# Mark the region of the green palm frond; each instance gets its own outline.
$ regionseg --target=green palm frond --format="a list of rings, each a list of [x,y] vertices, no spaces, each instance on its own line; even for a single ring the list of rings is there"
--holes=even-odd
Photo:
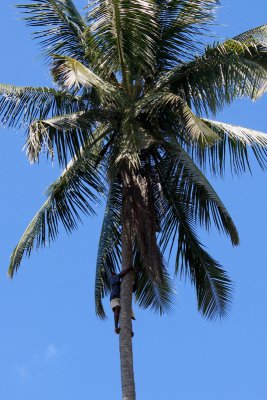
[[[14,250],[11,256],[9,271],[10,278],[17,271],[24,255],[29,257],[34,246],[38,249],[40,247],[44,247],[56,239],[58,232],[58,227],[60,221],[68,233],[77,228],[77,221],[82,221],[79,212],[86,214],[94,214],[94,210],[92,205],[98,201],[98,195],[104,192],[104,187],[102,182],[102,178],[95,166],[97,158],[92,152],[92,145],[83,151],[81,156],[72,160],[59,178],[46,190],[47,199],[43,205],[31,221]]]
[[[166,1],[158,0],[159,18],[161,29],[161,35],[158,54],[158,61],[162,69],[172,67],[184,60],[192,57],[194,53],[198,50],[200,43],[200,35],[207,35],[208,28],[214,23],[215,15],[215,11],[220,2],[215,0],[176,0]]]
[[[202,120],[195,115],[185,101],[177,96],[173,96],[175,103],[173,107],[174,112],[177,112],[181,125],[181,129],[178,135],[184,140],[194,145],[197,141],[198,145],[201,147],[209,146],[215,143],[218,139],[218,135],[211,129],[207,125],[203,124]]]
[[[95,2],[93,7],[90,7],[87,17],[91,32],[94,39],[94,43],[90,43],[90,47],[89,51],[96,54],[95,67],[97,68],[101,67],[114,72],[120,72],[126,87],[129,91],[129,86],[137,71],[142,77],[142,70],[147,72],[152,70],[155,64],[155,46],[158,35],[158,29],[155,17],[155,5],[153,1],[149,0],[110,0],[104,1],[100,0]]]
[[[165,199],[165,217],[162,223],[161,242],[164,247],[166,239],[171,244],[171,251],[177,242],[176,268],[176,273],[180,272],[180,274],[189,275],[196,288],[198,307],[202,314],[209,319],[226,316],[229,307],[231,296],[231,282],[217,261],[216,261],[204,250],[195,233],[195,223],[190,208],[190,204],[186,203],[173,189],[172,181],[171,183],[168,175],[166,175],[158,163],[157,167],[161,180],[162,193]]]
[[[54,61],[52,70],[52,74],[56,82],[61,86],[69,90],[73,88],[80,88],[81,86],[88,87],[93,86],[100,90],[101,90],[101,86],[106,83],[92,71],[76,59],[70,57],[54,55]],[[105,90],[105,88],[102,89]]]
[[[121,167],[125,160],[128,160],[134,170],[139,170],[141,161],[140,158],[140,152],[148,148],[152,145],[154,141],[153,137],[148,130],[144,128],[140,122],[135,118],[135,107],[130,108],[125,110],[124,114],[121,118],[120,129],[117,135],[112,151],[110,161],[110,168],[113,172],[118,171]]]
[[[267,145],[267,134],[262,132],[242,127],[230,124],[220,122],[206,119],[202,119],[202,121],[216,131],[216,129],[221,139],[221,133],[223,132],[231,138],[241,142],[248,145],[253,145],[257,146],[266,147]]]
[[[79,112],[58,117],[54,117],[46,120],[37,120],[30,125],[29,132],[26,144],[26,149],[28,157],[31,162],[38,162],[40,153],[44,151],[54,159],[54,149],[56,149],[57,157],[61,166],[67,164],[69,153],[72,157],[76,154],[79,154],[81,148],[91,134],[96,119],[93,116],[93,121],[87,117],[92,115],[88,112]]]
[[[252,60],[250,61],[254,64],[256,64],[259,71],[259,75],[262,74],[258,78],[259,83],[255,86],[255,90],[253,94],[252,93],[252,98],[255,100],[261,97],[267,90],[267,25],[263,25],[250,30],[249,30],[235,37],[234,40],[243,43],[248,46],[251,52]]]
[[[237,98],[245,96],[255,99],[262,95],[266,89],[267,71],[267,59],[265,47],[260,43],[239,41],[235,38],[230,39],[223,43],[212,46],[208,46],[203,56],[197,57],[191,62],[179,64],[168,73],[163,75],[159,80],[157,84],[157,89],[161,90],[166,86],[171,88],[171,91],[180,95],[186,100],[188,105],[194,107],[198,114],[208,114],[211,112],[215,114],[226,104],[231,102]]]
[[[266,47],[267,41],[267,25],[263,25],[249,30],[236,36],[234,39],[240,42],[243,42],[249,44],[253,43],[257,46],[260,45],[258,46]]]
[[[98,94],[101,100],[102,104],[110,103],[117,104],[123,103],[124,97],[119,89],[110,83],[104,80],[84,65],[75,59],[68,57],[64,57],[55,55],[53,64],[51,71],[53,78],[57,84],[66,89],[70,90],[74,88],[78,89],[82,87],[85,88],[89,88],[93,87]]]
[[[180,137],[181,140],[191,144],[197,143],[201,147],[213,144],[218,141],[219,137],[214,130],[210,129],[200,118],[196,116],[184,100],[179,96],[166,91],[163,92],[155,92],[147,95],[137,103],[136,112],[136,116],[139,116],[145,113],[148,120],[153,122],[156,115],[159,121],[163,117],[164,134],[168,137],[172,132],[171,136]],[[169,110],[169,119],[167,114],[166,110]],[[156,135],[156,139],[160,137],[160,135]],[[168,119],[170,120],[170,124],[168,124]],[[152,130],[151,136],[153,136],[153,132]],[[170,126],[171,123],[174,127]]]
[[[178,248],[176,260],[176,270],[182,275],[189,276],[196,289],[197,298],[199,311],[208,319],[223,318],[227,316],[231,304],[232,290],[232,284],[227,274],[216,260],[209,255],[198,240],[193,228],[192,221],[190,225],[190,216],[186,214],[186,210],[179,209],[178,239]]]
[[[99,243],[96,268],[95,289],[95,304],[96,314],[100,319],[105,319],[106,317],[102,302],[102,298],[110,292],[110,285],[109,280],[112,272],[118,272],[121,261],[121,231],[122,195],[120,182],[118,180],[111,183],[110,185],[104,217],[101,232]]]
[[[84,38],[84,33],[86,26],[85,22],[79,13],[72,0],[31,0],[31,3],[27,4],[21,4],[17,6],[22,12],[27,25],[33,27],[39,28],[38,32],[34,32],[34,36],[39,40],[44,52],[45,56],[49,56],[52,54],[58,54],[73,57],[81,61],[85,61],[86,45]]]
[[[169,179],[169,189],[171,186],[173,195],[179,200],[179,204],[187,204],[189,210],[194,220],[204,224],[205,228],[209,229],[212,219],[219,231],[221,230],[230,236],[233,245],[239,245],[239,239],[237,230],[226,208],[217,194],[206,178],[187,153],[178,143],[163,145],[166,151],[166,155],[157,167],[160,168],[160,175],[161,179],[165,180]],[[161,239],[161,243],[164,244],[164,249],[168,246],[170,231],[166,233],[162,232]]]
[[[200,166],[204,171],[209,165],[212,174],[216,174],[223,175],[227,164],[230,164],[230,169],[233,174],[239,174],[247,171],[251,171],[250,166],[250,151],[254,154],[256,160],[261,168],[266,169],[267,167],[267,134],[247,128],[206,119],[202,119],[203,123],[207,125],[211,129],[219,136],[220,140],[213,145],[201,150],[198,146],[190,149],[190,155]]]
[[[83,108],[82,101],[79,96],[73,96],[65,92],[56,90],[51,88],[41,87],[28,87],[0,84],[0,113],[2,117],[1,122],[8,127],[22,127],[29,124],[36,119],[42,119],[47,118],[50,114],[51,116],[70,113],[78,111]]]
[[[150,277],[147,273],[147,269],[143,266],[139,254],[137,253],[134,260],[134,267],[138,274],[138,284],[137,289],[135,295],[138,306],[145,309],[149,308],[155,312],[161,315],[170,313],[173,309],[174,299],[176,292],[173,281],[164,266],[161,270],[161,283],[155,283]]]
[[[55,150],[60,165],[66,166],[69,155],[73,157],[76,155],[80,154],[80,148],[84,146],[85,143],[95,139],[93,135],[93,132],[97,124],[101,121],[105,120],[107,121],[110,114],[109,111],[92,109],[92,110],[78,112],[55,117],[45,120],[36,120],[30,125],[26,145],[25,145],[28,157],[31,162],[35,162],[39,160],[40,153],[45,151],[53,159],[55,154]]]

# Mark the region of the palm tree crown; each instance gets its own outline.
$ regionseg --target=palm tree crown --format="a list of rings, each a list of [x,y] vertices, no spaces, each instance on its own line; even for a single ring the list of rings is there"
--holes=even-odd
[[[97,259],[95,293],[97,316],[105,318],[102,299],[110,291],[109,280],[110,273],[119,269],[121,261],[122,233],[123,221],[128,220],[132,240],[133,262],[140,275],[140,282],[136,295],[138,304],[145,308],[149,307],[162,313],[170,310],[175,290],[163,258],[164,252],[176,250],[175,273],[189,277],[196,288],[198,307],[202,314],[208,318],[223,317],[227,312],[231,295],[231,282],[219,263],[210,256],[198,239],[196,229],[199,224],[208,230],[212,223],[230,237],[233,245],[239,245],[238,231],[224,205],[204,175],[208,167],[215,174],[222,175],[227,161],[226,152],[230,154],[230,166],[233,173],[243,172],[250,168],[248,158],[249,146],[261,167],[266,167],[266,154],[267,136],[259,132],[215,121],[211,119],[226,105],[241,97],[257,99],[267,90],[267,26],[261,26],[224,42],[205,46],[203,42],[209,28],[214,22],[215,10],[219,3],[215,0],[98,0],[89,3],[83,19],[71,0],[32,0],[29,4],[17,6],[22,10],[27,24],[39,30],[33,34],[39,39],[57,89],[0,85],[0,112],[5,125],[16,127],[27,124],[26,152],[31,162],[38,162],[42,152],[58,161],[64,172],[47,190],[47,199],[30,223],[12,254],[9,271],[11,277],[18,268],[24,255],[29,256],[33,248],[47,245],[58,236],[59,221],[69,233],[76,228],[82,213],[94,214],[94,203],[106,198],[106,206]],[[123,195],[128,200],[123,208]]]

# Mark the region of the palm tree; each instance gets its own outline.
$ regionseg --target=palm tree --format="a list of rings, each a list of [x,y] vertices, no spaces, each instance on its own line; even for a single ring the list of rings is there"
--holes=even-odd
[[[241,97],[258,98],[267,90],[267,26],[258,27],[226,41],[204,46],[203,39],[214,22],[214,15],[219,2],[214,0],[97,0],[88,4],[86,17],[82,18],[71,0],[32,0],[29,4],[17,6],[22,10],[27,24],[39,30],[33,34],[40,41],[56,88],[18,87],[4,84],[0,86],[0,111],[4,125],[15,127],[27,126],[26,152],[31,162],[38,162],[42,153],[56,160],[64,170],[58,179],[48,187],[46,201],[29,224],[12,254],[9,269],[10,278],[18,269],[24,255],[29,256],[34,247],[43,247],[56,239],[60,221],[69,233],[75,229],[82,214],[94,214],[94,204],[104,198],[106,207],[100,239],[97,259],[95,289],[96,313],[102,320],[106,316],[101,299],[110,292],[109,278],[112,272],[134,267],[140,283],[135,294],[139,307],[153,309],[161,314],[170,311],[175,291],[163,257],[166,252],[176,251],[175,274],[189,277],[196,290],[199,311],[207,318],[224,317],[227,313],[231,297],[231,282],[220,264],[210,256],[198,239],[196,229],[199,225],[207,229],[212,225],[230,237],[233,245],[238,245],[239,239],[235,225],[222,202],[204,175],[208,168],[215,175],[223,175],[228,159],[233,173],[238,174],[250,169],[249,157],[255,157],[261,167],[266,168],[267,137],[262,133],[209,119],[226,105]],[[121,291],[120,344],[122,391],[124,400],[135,400],[131,328],[131,313],[133,273],[129,273],[123,279]]]

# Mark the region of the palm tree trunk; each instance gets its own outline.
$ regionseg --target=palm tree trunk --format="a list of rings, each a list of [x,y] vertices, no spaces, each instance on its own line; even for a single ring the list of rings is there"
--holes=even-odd
[[[136,400],[133,364],[132,337],[132,322],[131,318],[132,314],[132,301],[133,279],[133,273],[129,272],[123,277],[121,285],[121,301],[120,324],[120,352],[121,372],[122,394],[122,400]],[[132,266],[132,245],[129,222],[125,217],[125,213],[123,213],[122,247],[122,272]],[[127,200],[127,196],[124,196],[123,204]]]

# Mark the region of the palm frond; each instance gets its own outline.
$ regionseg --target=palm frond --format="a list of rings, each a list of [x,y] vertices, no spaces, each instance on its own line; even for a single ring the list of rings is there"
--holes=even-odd
[[[172,67],[184,60],[191,58],[200,46],[200,38],[202,35],[207,36],[207,32],[209,28],[214,22],[216,9],[220,2],[215,0],[177,0],[165,1],[157,0],[159,12],[158,16],[161,29],[161,37],[159,45],[158,60],[160,67],[164,69]]]
[[[261,97],[267,90],[267,25],[263,25],[250,30],[249,30],[235,37],[234,40],[245,44],[250,48],[252,58],[252,62],[256,64],[258,68],[262,75],[261,78],[259,76],[260,84],[256,84],[255,90],[252,97],[255,100]]]
[[[96,314],[100,319],[105,319],[106,317],[102,302],[102,298],[110,292],[110,277],[112,272],[118,272],[121,261],[121,227],[122,199],[121,185],[119,181],[115,180],[110,185],[104,217],[100,237],[97,258],[95,284],[95,306]]]
[[[61,222],[68,233],[77,228],[77,222],[81,221],[81,217],[79,212],[86,214],[94,214],[94,210],[92,205],[98,201],[98,195],[104,192],[104,188],[99,171],[95,168],[97,157],[92,152],[92,146],[88,146],[84,151],[81,156],[72,160],[59,178],[46,190],[47,199],[43,205],[34,217],[26,229],[19,242],[12,253],[9,268],[9,276],[13,277],[14,273],[18,270],[24,255],[29,257],[34,247],[44,247],[57,238],[59,222]]]
[[[87,17],[90,27],[90,31],[93,35],[94,43],[90,44],[90,50],[98,56],[95,62],[95,68],[105,68],[111,71],[121,73],[125,86],[129,88],[130,83],[136,76],[137,71],[144,70],[146,73],[155,67],[155,46],[158,34],[157,25],[155,18],[155,6],[153,1],[149,0],[110,0],[104,1],[100,0],[95,2],[93,7],[90,7]]]
[[[51,71],[53,77],[56,83],[62,87],[69,90],[73,88],[81,88],[79,87],[88,88],[93,87],[96,91],[101,99],[102,104],[108,103],[119,104],[123,102],[123,98],[122,94],[115,86],[108,82],[104,80],[97,75],[91,70],[75,59],[68,57],[56,56],[55,54],[53,65]]]
[[[216,114],[226,104],[230,103],[237,98],[245,96],[255,99],[262,95],[266,89],[267,71],[267,59],[265,47],[260,43],[239,41],[236,38],[230,39],[223,43],[212,46],[208,46],[203,56],[196,57],[193,61],[180,64],[168,73],[163,75],[159,80],[157,84],[157,89],[161,90],[168,85],[173,93],[178,94],[184,99],[190,107],[194,107],[198,114]]]
[[[173,280],[172,279],[164,266],[161,270],[161,283],[157,283],[150,278],[149,274],[147,274],[147,269],[143,265],[140,256],[137,252],[134,259],[134,267],[138,276],[138,284],[137,289],[135,295],[138,306],[144,309],[149,308],[160,315],[167,314],[171,312],[173,308],[174,300],[176,293]]]
[[[227,164],[229,163],[231,172],[237,175],[246,171],[251,171],[250,162],[250,157],[249,153],[252,152],[261,169],[267,169],[267,134],[247,128],[206,119],[202,119],[203,123],[207,125],[211,129],[219,136],[219,140],[214,145],[201,149],[197,146],[190,149],[190,155],[200,166],[204,170],[209,166],[212,173],[215,174],[223,175]]]
[[[85,143],[95,139],[93,135],[93,131],[99,122],[104,120],[107,121],[110,114],[108,111],[102,110],[93,109],[55,117],[45,120],[36,120],[30,125],[26,145],[25,145],[28,157],[31,162],[35,162],[39,160],[39,156],[41,152],[47,152],[47,155],[54,159],[55,151],[60,165],[66,166],[69,154],[73,157],[76,155],[80,154],[80,148],[84,146]]]
[[[184,202],[174,190],[169,178],[164,172],[158,163],[157,168],[161,181],[162,192],[165,199],[165,218],[162,224],[161,242],[163,246],[167,238],[172,250],[175,243],[177,241],[176,272],[186,276],[189,275],[194,286],[195,284],[198,303],[198,308],[203,315],[209,319],[213,319],[218,316],[221,318],[227,315],[231,297],[231,282],[217,261],[214,260],[203,248],[196,235],[194,221],[190,208],[190,204]]]
[[[141,163],[140,155],[142,151],[149,148],[153,144],[154,140],[152,136],[148,130],[144,128],[140,122],[135,118],[135,107],[131,107],[125,110],[124,115],[122,115],[117,136],[114,144],[110,159],[110,169],[113,173],[120,170],[121,166],[125,161],[127,159],[132,166],[132,170],[139,170]]]
[[[22,11],[26,25],[39,28],[39,31],[33,33],[35,38],[40,41],[41,46],[44,50],[44,54],[46,57],[52,54],[58,54],[73,57],[80,61],[85,61],[86,45],[84,38],[84,33],[86,26],[85,22],[79,13],[72,0],[31,0],[31,3],[27,4],[21,4],[16,6]]]
[[[209,229],[212,219],[216,227],[219,231],[223,231],[230,236],[233,245],[239,245],[239,239],[237,230],[227,210],[219,197],[204,175],[192,160],[185,150],[177,143],[163,145],[166,151],[165,159],[162,159],[162,164],[161,177],[164,177],[163,170],[164,170],[166,180],[169,176],[169,185],[176,197],[180,199],[181,207],[183,202],[191,206],[189,208],[194,220],[204,224],[206,229]],[[165,243],[165,249],[170,236],[162,234],[162,243]]]
[[[144,115],[149,121],[153,121],[156,115],[158,121],[163,120],[162,125],[162,134],[168,137],[171,132],[173,137],[180,137],[181,140],[191,144],[197,143],[201,147],[213,144],[219,139],[219,136],[203,122],[200,118],[196,116],[184,100],[179,96],[167,91],[158,91],[150,93],[139,101],[136,108],[136,116]],[[169,114],[165,111],[169,110]],[[151,135],[153,137],[153,129]]]
[[[258,27],[256,27],[238,35],[233,38],[237,41],[242,42],[249,44],[253,43],[257,46],[261,46],[266,47],[267,41],[267,26],[266,24]]]
[[[218,135],[211,129],[207,125],[203,124],[202,120],[196,116],[187,104],[187,103],[177,96],[173,96],[175,104],[173,110],[177,112],[181,125],[181,129],[177,136],[181,136],[183,141],[184,140],[194,145],[197,141],[199,146],[202,148],[214,144],[218,139]]]
[[[21,127],[28,126],[34,119],[44,119],[51,115],[53,116],[75,112],[83,109],[82,99],[78,96],[73,96],[63,91],[58,91],[51,88],[41,87],[28,87],[0,84],[0,109],[1,121],[4,126],[11,127]]]
[[[178,248],[176,260],[176,270],[183,275],[189,275],[191,282],[195,285],[199,310],[207,319],[223,318],[227,316],[231,302],[232,292],[232,284],[228,276],[219,263],[210,256],[198,240],[188,216],[184,210],[183,214],[180,209],[180,215],[178,231]]]

